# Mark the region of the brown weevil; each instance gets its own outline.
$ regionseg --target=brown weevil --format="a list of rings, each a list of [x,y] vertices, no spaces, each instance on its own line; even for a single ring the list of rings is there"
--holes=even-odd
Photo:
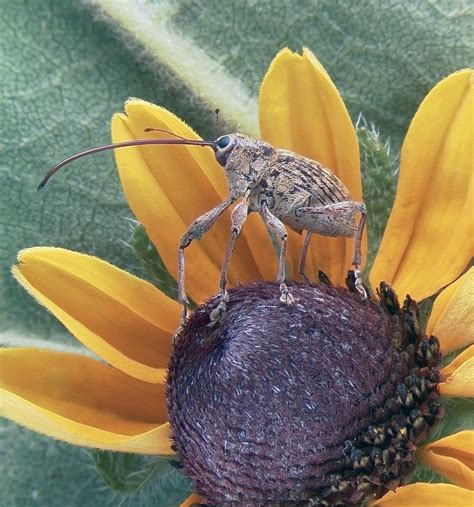
[[[306,231],[298,269],[298,273],[310,282],[305,273],[305,261],[312,234],[337,237],[356,237],[352,262],[355,269],[355,286],[363,299],[367,298],[359,269],[361,261],[361,240],[366,220],[366,208],[364,203],[353,201],[346,187],[331,171],[317,162],[290,151],[276,148],[267,143],[238,133],[221,136],[214,141],[189,140],[182,137],[134,140],[92,148],[67,158],[52,168],[43,179],[38,188],[42,188],[53,174],[68,163],[81,157],[102,151],[133,146],[167,144],[203,146],[213,148],[218,163],[224,168],[229,188],[229,196],[220,204],[195,220],[181,238],[178,253],[178,300],[183,306],[183,322],[187,316],[187,299],[185,291],[185,271],[184,250],[196,239],[200,239],[235,201],[241,199],[231,213],[231,235],[225,255],[220,278],[220,302],[212,316],[213,323],[219,321],[225,313],[227,294],[227,272],[237,239],[249,212],[259,212],[269,230],[281,240],[277,281],[280,287],[280,302],[290,305],[295,301],[285,283],[285,266],[286,246],[288,234],[285,225],[298,232]],[[355,219],[356,212],[362,215],[357,225]],[[145,131],[161,130],[149,128]]]

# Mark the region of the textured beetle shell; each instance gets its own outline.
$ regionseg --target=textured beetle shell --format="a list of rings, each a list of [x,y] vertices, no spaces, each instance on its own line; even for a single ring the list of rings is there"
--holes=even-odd
[[[339,214],[335,216],[299,214],[298,210],[303,207],[319,207],[352,200],[348,191],[341,181],[330,171],[315,161],[295,154],[285,150],[277,150],[277,155],[272,162],[270,167],[260,180],[258,186],[252,189],[251,195],[253,206],[258,209],[264,199],[273,214],[293,229],[297,231],[305,230],[330,236],[353,236],[355,231],[353,209],[347,214]]]
[[[265,201],[271,213],[291,228],[298,232],[305,230],[329,236],[353,236],[355,232],[354,208],[349,206],[345,214],[343,207],[336,213],[301,213],[300,208],[315,208],[345,202],[352,202],[352,198],[344,185],[331,171],[315,161],[289,151],[275,148],[269,144],[241,134],[231,134],[232,146],[215,156],[224,167],[231,194],[237,199],[250,189],[250,210],[259,211]]]

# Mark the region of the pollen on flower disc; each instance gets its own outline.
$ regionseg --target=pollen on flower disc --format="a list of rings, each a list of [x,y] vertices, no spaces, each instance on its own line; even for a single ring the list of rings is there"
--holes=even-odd
[[[197,310],[177,336],[168,374],[168,407],[177,452],[186,473],[194,482],[196,489],[209,505],[326,505],[340,502],[356,504],[371,496],[378,496],[397,485],[413,469],[415,444],[424,437],[442,413],[437,392],[439,350],[436,339],[428,340],[416,329],[416,309],[412,301],[399,311],[397,302],[387,297],[384,306],[372,301],[361,301],[359,296],[345,289],[326,286],[292,285],[291,292],[297,301],[291,306],[279,302],[279,285],[264,282],[230,290],[226,316],[217,325],[210,325],[210,314],[218,303],[218,298],[211,299]]]

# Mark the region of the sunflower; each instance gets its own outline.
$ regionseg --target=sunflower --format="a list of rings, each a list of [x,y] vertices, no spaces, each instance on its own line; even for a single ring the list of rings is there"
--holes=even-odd
[[[173,336],[180,320],[180,305],[151,284],[94,257],[58,248],[40,247],[22,250],[12,271],[17,280],[77,338],[105,362],[81,355],[37,349],[14,348],[0,350],[3,415],[32,430],[79,446],[152,455],[174,456],[167,407],[166,377]],[[402,149],[397,195],[381,245],[368,278],[374,289],[385,280],[399,293],[420,301],[437,294],[427,325],[427,333],[438,336],[444,356],[462,350],[443,370],[439,391],[444,396],[473,396],[474,354],[474,268],[464,271],[472,256],[472,129],[473,71],[465,70],[452,74],[435,86],[422,103],[411,124]],[[342,100],[328,74],[307,48],[301,56],[284,48],[274,59],[263,81],[259,97],[261,137],[276,147],[290,149],[325,164],[344,182],[355,200],[362,200],[358,145],[355,130]],[[177,276],[176,256],[179,238],[194,219],[227,197],[224,175],[210,150],[192,147],[146,146],[116,151],[116,156],[121,182],[132,211],[143,225],[171,274]],[[417,457],[453,484],[417,483],[403,486],[375,501],[375,505],[468,505],[473,499],[473,431],[461,431],[419,448]],[[227,212],[204,237],[187,250],[186,288],[191,298],[199,303],[215,292],[230,224]],[[275,278],[276,258],[271,240],[258,217],[249,216],[228,271],[230,285]],[[116,114],[112,121],[113,142],[143,137],[145,127],[166,129],[188,139],[200,139],[185,123],[163,108],[133,98],[125,104],[125,114]],[[323,270],[335,284],[342,284],[352,256],[353,239],[317,237],[307,256],[307,273],[311,278]],[[302,240],[291,230],[287,258],[289,275],[295,274]],[[185,505],[199,500],[193,495]]]

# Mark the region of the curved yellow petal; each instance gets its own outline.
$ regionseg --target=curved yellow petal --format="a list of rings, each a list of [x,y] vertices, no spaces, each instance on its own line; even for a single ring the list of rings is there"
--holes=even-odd
[[[450,75],[435,86],[422,103],[412,121],[402,148],[399,182],[395,201],[378,254],[369,277],[373,288],[382,280],[389,282],[401,297],[409,294],[418,301],[433,294],[460,275],[473,255],[474,219],[472,212],[473,195],[473,164],[472,151],[474,142],[472,117],[474,94],[474,71],[467,69]]]
[[[168,270],[177,278],[177,255],[180,238],[195,219],[220,203],[229,195],[223,169],[216,161],[212,149],[192,146],[143,146],[116,150],[115,155],[122,185],[131,209],[142,224],[158,250]],[[186,289],[195,301],[201,301],[217,291],[219,275],[225,250],[230,234],[230,211],[227,211],[203,237],[200,241],[194,241],[186,251]],[[231,284],[263,278],[274,278],[276,271],[276,257],[268,233],[259,217],[251,217],[245,225],[236,247],[229,270],[229,280]],[[114,115],[112,122],[112,137],[114,142],[140,138],[171,137],[170,134],[155,132],[145,134],[144,129],[148,127],[165,129],[187,139],[199,139],[196,133],[177,117],[165,109],[138,99],[132,99],[125,104],[125,114]]]
[[[462,431],[426,445],[418,450],[418,457],[430,467],[447,478],[452,482],[462,487],[473,490],[474,488],[474,430]]]
[[[469,347],[459,354],[448,364],[442,369],[443,376],[448,376],[452,375],[455,371],[469,359],[474,357],[474,345]]]
[[[321,64],[308,49],[304,47],[302,57],[286,48],[279,52],[269,67],[260,89],[259,108],[260,126],[262,137],[276,147],[288,149],[320,162],[336,174],[348,188],[353,199],[358,201],[362,200],[359,147],[353,124],[338,90]],[[311,244],[311,257],[307,258],[308,273],[312,276],[321,268],[335,283],[342,283],[351,264],[353,251],[353,239],[318,237]],[[288,256],[295,273],[301,249],[302,238],[292,232]],[[366,244],[364,238],[363,257],[366,258]]]
[[[467,272],[441,292],[435,301],[427,326],[427,334],[431,334],[437,336],[440,341],[442,352],[446,354],[470,344],[474,343],[474,268],[470,268]]]
[[[445,396],[468,397],[474,397],[474,345],[472,345],[453,360],[451,363],[441,370],[441,372],[446,378],[445,382],[444,382],[439,385],[441,394]]]
[[[473,505],[474,499],[474,492],[460,487],[448,484],[415,483],[397,488],[395,492],[390,492],[380,499],[370,503],[372,507],[386,506],[397,507],[468,507]]]
[[[131,275],[95,257],[59,248],[39,247],[21,251],[18,255],[19,264],[13,267],[12,271],[16,279],[43,305],[49,310],[85,345],[109,363],[135,378],[154,383],[160,382],[164,379],[171,349],[171,337],[179,324],[181,309],[178,303],[170,299],[150,284]]]
[[[28,428],[54,438],[60,439],[75,445],[138,453],[171,455],[170,429],[167,420],[165,384],[148,384],[134,379],[111,367],[83,356],[36,349],[0,349],[0,400],[1,414]]]
[[[195,504],[199,504],[202,503],[202,500],[200,496],[195,493],[194,493],[190,496],[182,503],[180,507],[190,507]]]

